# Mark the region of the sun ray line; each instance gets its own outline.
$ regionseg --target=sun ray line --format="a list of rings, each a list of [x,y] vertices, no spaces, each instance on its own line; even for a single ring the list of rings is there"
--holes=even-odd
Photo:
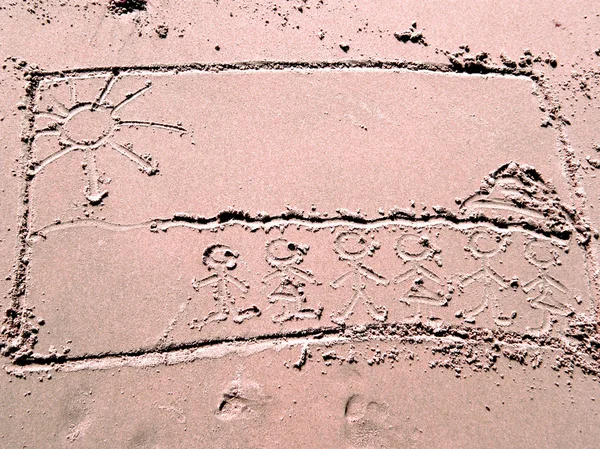
[[[56,106],[60,109],[62,114],[57,115],[61,115],[65,118],[67,118],[70,113],[70,111],[68,107],[62,102],[56,98],[53,94],[50,94],[50,96],[53,100]]]
[[[113,141],[109,141],[110,145],[118,152],[124,156],[125,156],[137,164],[142,167],[143,171],[148,174],[153,174],[157,172],[157,168],[137,154],[129,149]]]
[[[60,135],[61,131],[57,129],[48,127],[46,128],[40,129],[35,131],[34,134],[33,140],[37,139],[39,136],[50,135]]]
[[[88,148],[84,148],[84,154],[85,170],[88,180],[88,188],[85,196],[92,205],[99,204],[108,193],[106,190],[102,191],[100,185],[100,178],[94,149]]]
[[[44,111],[42,112],[37,112],[36,111],[35,116],[50,118],[56,120],[57,122],[62,124],[67,118],[58,114],[50,112]]]
[[[43,168],[56,160],[61,157],[73,151],[80,150],[82,147],[74,146],[70,146],[62,149],[50,155],[41,161],[36,164],[34,168],[29,173],[34,176],[38,174]]]
[[[99,95],[93,103],[94,106],[98,106],[103,104],[111,90],[117,80],[117,76],[115,75],[111,75],[108,79],[105,85]]]
[[[151,83],[148,83],[148,84],[132,94],[129,95],[123,100],[115,106],[113,107],[112,114],[115,114],[117,111],[136,98],[142,95],[148,90],[151,88]]]
[[[71,83],[69,83],[69,92],[70,100],[71,104],[76,104],[77,100],[76,87],[75,89],[74,81],[71,81]]]
[[[174,131],[178,131],[184,133],[188,133],[187,129],[180,126],[149,121],[129,120],[122,121],[116,122],[116,126],[132,126],[130,127],[138,126],[143,126],[160,128]]]

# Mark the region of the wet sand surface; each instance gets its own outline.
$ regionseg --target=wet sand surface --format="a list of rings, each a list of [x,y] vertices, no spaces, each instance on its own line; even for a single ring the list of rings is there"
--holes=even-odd
[[[2,286],[0,447],[192,447],[237,448],[282,447],[595,447],[598,436],[599,339],[597,333],[598,255],[600,141],[599,116],[600,10],[593,2],[530,2],[522,4],[419,2],[356,3],[301,0],[297,2],[77,1],[29,1],[0,4],[0,155],[0,234]]]

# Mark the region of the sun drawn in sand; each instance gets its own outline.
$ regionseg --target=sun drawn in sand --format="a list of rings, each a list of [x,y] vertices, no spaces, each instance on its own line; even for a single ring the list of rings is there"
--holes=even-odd
[[[157,165],[149,155],[141,155],[133,151],[130,144],[122,145],[113,138],[118,129],[126,127],[150,127],[186,133],[186,129],[178,125],[139,120],[122,120],[119,115],[122,108],[151,89],[151,81],[146,81],[144,86],[132,93],[127,94],[115,104],[111,103],[108,98],[115,84],[119,79],[119,75],[112,75],[106,81],[96,98],[82,102],[78,101],[74,82],[69,85],[71,101],[71,107],[53,97],[51,106],[45,111],[34,112],[35,117],[48,121],[46,127],[35,130],[34,139],[44,135],[56,135],[60,149],[41,160],[33,162],[29,173],[34,176],[41,172],[45,167],[68,153],[80,150],[83,154],[83,168],[88,180],[84,195],[92,205],[99,205],[108,192],[101,187],[102,182],[96,160],[96,151],[102,148],[110,148],[137,164],[140,170],[147,175],[155,175],[158,171]]]

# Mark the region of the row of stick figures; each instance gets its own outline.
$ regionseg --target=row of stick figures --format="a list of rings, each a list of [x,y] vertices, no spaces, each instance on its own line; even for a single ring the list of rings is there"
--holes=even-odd
[[[447,306],[455,290],[454,284],[435,273],[435,265],[441,266],[440,250],[431,243],[428,237],[409,232],[396,239],[395,252],[403,262],[404,271],[393,279],[393,283],[407,285],[407,289],[399,301],[416,308],[412,321],[431,321],[436,319],[431,313],[431,308]],[[310,247],[291,242],[283,238],[278,238],[266,243],[266,260],[272,269],[261,281],[266,285],[276,284],[268,296],[270,303],[279,305],[279,312],[272,317],[273,322],[283,322],[291,320],[321,319],[323,306],[308,307],[304,289],[307,284],[319,284],[312,272],[301,267]],[[330,286],[335,289],[349,283],[352,294],[339,311],[333,313],[330,320],[342,326],[358,307],[363,307],[374,320],[382,322],[388,318],[387,307],[375,304],[367,292],[368,283],[389,286],[389,280],[364,263],[364,259],[380,248],[380,244],[356,231],[343,231],[336,236],[333,248],[339,259],[347,263],[349,269],[331,282]],[[469,323],[475,323],[475,318],[490,307],[494,322],[501,327],[511,326],[516,316],[515,312],[507,314],[503,312],[497,292],[519,284],[516,280],[507,280],[491,266],[490,259],[506,249],[506,237],[486,231],[477,231],[471,234],[466,248],[482,266],[472,273],[457,276],[456,285],[460,290],[476,282],[483,283],[483,294],[480,302],[473,308],[459,311],[456,315]],[[262,314],[256,305],[243,309],[229,310],[235,302],[234,288],[243,295],[249,292],[250,285],[235,275],[239,253],[226,245],[214,244],[206,248],[203,255],[203,263],[210,273],[206,278],[192,281],[195,291],[211,286],[216,306],[204,319],[199,327],[212,322],[225,321],[231,315],[233,321],[239,323]],[[570,305],[559,300],[556,296],[568,297],[568,288],[547,272],[558,260],[558,253],[549,241],[532,239],[525,242],[525,259],[537,269],[537,276],[519,286],[529,296],[527,300],[532,308],[544,310],[543,321],[539,327],[527,329],[542,333],[550,330],[556,318],[572,315],[574,311]]]

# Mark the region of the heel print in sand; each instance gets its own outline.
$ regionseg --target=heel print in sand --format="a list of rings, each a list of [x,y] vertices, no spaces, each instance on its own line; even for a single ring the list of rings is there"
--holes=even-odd
[[[558,280],[548,273],[548,269],[559,264],[557,250],[548,242],[533,239],[525,243],[525,258],[538,269],[538,276],[522,284],[522,289],[527,294],[536,296],[528,296],[527,300],[531,308],[543,310],[543,319],[540,327],[531,327],[527,328],[528,333],[535,335],[539,335],[549,333],[558,317],[567,317],[574,314],[574,310],[572,306],[562,302],[554,297],[559,296],[568,297],[568,288]]]
[[[441,250],[433,245],[427,235],[407,234],[397,239],[395,248],[397,256],[404,261],[404,271],[394,278],[394,284],[409,284],[408,289],[399,300],[409,306],[416,305],[417,309],[414,314],[410,317],[409,322],[419,322],[424,318],[426,322],[440,321],[440,317],[434,317],[430,307],[440,307],[447,306],[452,296],[445,291],[444,280],[433,271],[425,266],[426,262],[435,261],[436,265],[441,266],[441,260],[439,256]]]
[[[335,289],[339,288],[343,283],[349,280],[353,293],[351,298],[339,311],[332,314],[330,319],[337,324],[343,324],[353,313],[355,308],[359,302],[363,304],[372,318],[382,322],[386,320],[388,312],[384,306],[375,305],[366,292],[367,280],[379,285],[388,285],[390,281],[362,263],[362,259],[367,256],[371,256],[381,245],[377,242],[373,241],[369,243],[365,237],[354,231],[345,231],[337,235],[334,244],[334,250],[342,261],[346,261],[351,269],[329,284]]]
[[[272,321],[280,323],[291,320],[320,319],[323,309],[322,305],[315,308],[305,307],[307,300],[304,290],[305,284],[317,284],[317,281],[311,271],[303,269],[298,267],[303,261],[309,249],[309,245],[298,245],[283,238],[279,238],[266,243],[266,260],[275,270],[267,274],[261,281],[268,286],[276,279],[277,287],[268,296],[270,303],[281,305],[281,312],[272,317]]]
[[[475,324],[475,318],[487,309],[491,302],[493,320],[496,325],[503,327],[511,326],[516,315],[513,311],[510,316],[504,314],[499,303],[497,290],[504,290],[509,287],[510,283],[490,266],[490,259],[502,251],[505,251],[508,244],[506,237],[503,237],[490,231],[478,230],[471,234],[469,238],[469,243],[465,249],[469,251],[473,257],[481,262],[481,268],[473,273],[461,276],[459,286],[461,289],[477,281],[483,282],[484,288],[482,301],[475,307],[463,312],[465,322]]]

